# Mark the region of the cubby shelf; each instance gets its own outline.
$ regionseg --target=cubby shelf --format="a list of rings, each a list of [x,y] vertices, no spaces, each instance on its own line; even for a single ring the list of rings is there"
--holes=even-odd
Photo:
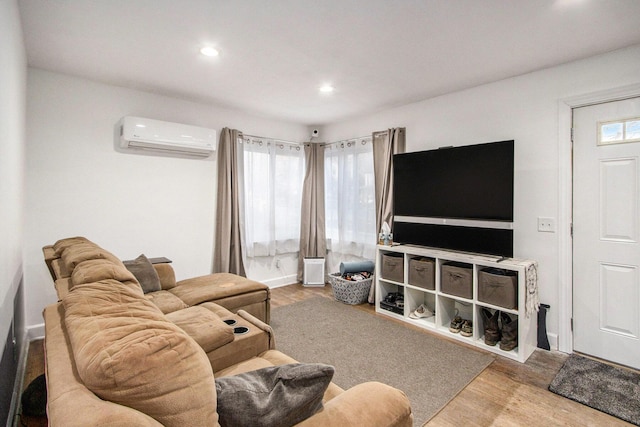
[[[379,245],[377,249],[375,282],[376,292],[375,304],[376,312],[404,321],[408,323],[478,347],[505,357],[524,363],[537,347],[537,321],[534,314],[527,316],[525,309],[526,286],[525,273],[527,260],[501,259],[497,257],[406,245],[389,246]],[[517,308],[506,308],[478,300],[479,272],[485,268],[496,268],[517,272]],[[485,344],[483,323],[481,313],[482,308],[502,311],[518,319],[518,346],[510,351],[501,350],[499,345],[491,346]],[[456,262],[468,264],[472,267],[472,298],[465,298],[443,292],[441,286],[441,275],[442,265],[448,262]],[[419,257],[426,257],[434,260],[435,268],[435,289],[432,290],[409,284],[409,260]],[[403,269],[403,281],[385,279],[381,273],[383,257],[386,253],[402,257]],[[472,320],[473,334],[469,338],[449,331],[449,326],[456,313],[464,319]],[[402,314],[393,312],[384,308],[380,304],[388,294],[393,292],[403,294],[404,307],[400,309]],[[420,304],[424,304],[436,313],[433,317],[414,319],[409,316]]]

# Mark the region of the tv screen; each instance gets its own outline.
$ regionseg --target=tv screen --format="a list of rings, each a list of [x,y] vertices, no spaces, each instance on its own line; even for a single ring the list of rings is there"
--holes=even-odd
[[[394,155],[394,216],[403,216],[513,222],[514,170],[514,140],[505,141],[400,154]]]
[[[514,140],[399,154],[394,156],[394,242],[509,257],[513,257],[513,232],[511,228],[513,219],[514,179]]]

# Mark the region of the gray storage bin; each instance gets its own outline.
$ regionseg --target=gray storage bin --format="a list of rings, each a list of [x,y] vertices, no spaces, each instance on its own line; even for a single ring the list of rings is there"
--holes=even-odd
[[[354,305],[362,304],[367,302],[371,287],[373,278],[373,276],[369,277],[369,278],[357,281],[343,279],[340,273],[332,273],[328,278],[330,285],[331,283],[333,293],[336,300],[347,304]]]
[[[517,272],[508,270],[493,268],[487,268],[479,271],[478,296],[478,300],[483,302],[509,309],[517,309],[518,303],[518,297]]]
[[[450,262],[442,265],[441,272],[441,291],[444,293],[469,299],[472,299],[473,295],[473,268],[471,264],[460,263],[456,262]]]
[[[435,261],[430,258],[424,258],[411,258],[409,261],[408,283],[411,285],[431,290],[435,290]]]
[[[382,254],[381,278],[401,283],[405,282],[404,281],[404,258],[403,254],[390,253]]]

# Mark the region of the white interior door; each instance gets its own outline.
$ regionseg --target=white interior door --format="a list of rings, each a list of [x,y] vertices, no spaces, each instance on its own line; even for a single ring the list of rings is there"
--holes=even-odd
[[[636,368],[640,368],[640,182],[640,98],[624,100],[573,109],[574,146],[573,144],[573,334],[575,351]]]

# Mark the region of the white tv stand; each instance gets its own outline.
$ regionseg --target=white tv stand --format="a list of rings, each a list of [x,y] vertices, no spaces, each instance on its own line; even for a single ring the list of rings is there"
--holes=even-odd
[[[383,314],[483,349],[520,362],[524,363],[537,347],[537,317],[534,312],[527,317],[525,307],[526,286],[525,275],[527,261],[510,259],[503,259],[493,256],[466,253],[408,245],[387,246],[377,245],[375,284],[376,289],[375,308],[377,313]],[[483,302],[478,300],[478,273],[484,267],[493,267],[517,272],[518,305],[516,309],[508,309]],[[484,344],[484,332],[481,311],[483,307],[493,310],[500,310],[518,318],[518,347],[510,351],[500,350],[499,345],[491,346]],[[441,264],[450,261],[466,263],[473,266],[473,292],[471,300],[441,292]],[[429,257],[435,260],[435,290],[430,290],[409,284],[409,259],[418,257]],[[404,278],[403,283],[381,278],[382,255],[387,253],[402,254],[404,261]],[[473,320],[473,335],[469,337],[449,331],[450,322],[457,312],[464,319]],[[380,303],[390,292],[399,292],[404,294],[404,312],[399,314],[381,307]],[[420,304],[425,304],[431,309],[435,308],[435,316],[429,318],[415,319],[408,317]]]

